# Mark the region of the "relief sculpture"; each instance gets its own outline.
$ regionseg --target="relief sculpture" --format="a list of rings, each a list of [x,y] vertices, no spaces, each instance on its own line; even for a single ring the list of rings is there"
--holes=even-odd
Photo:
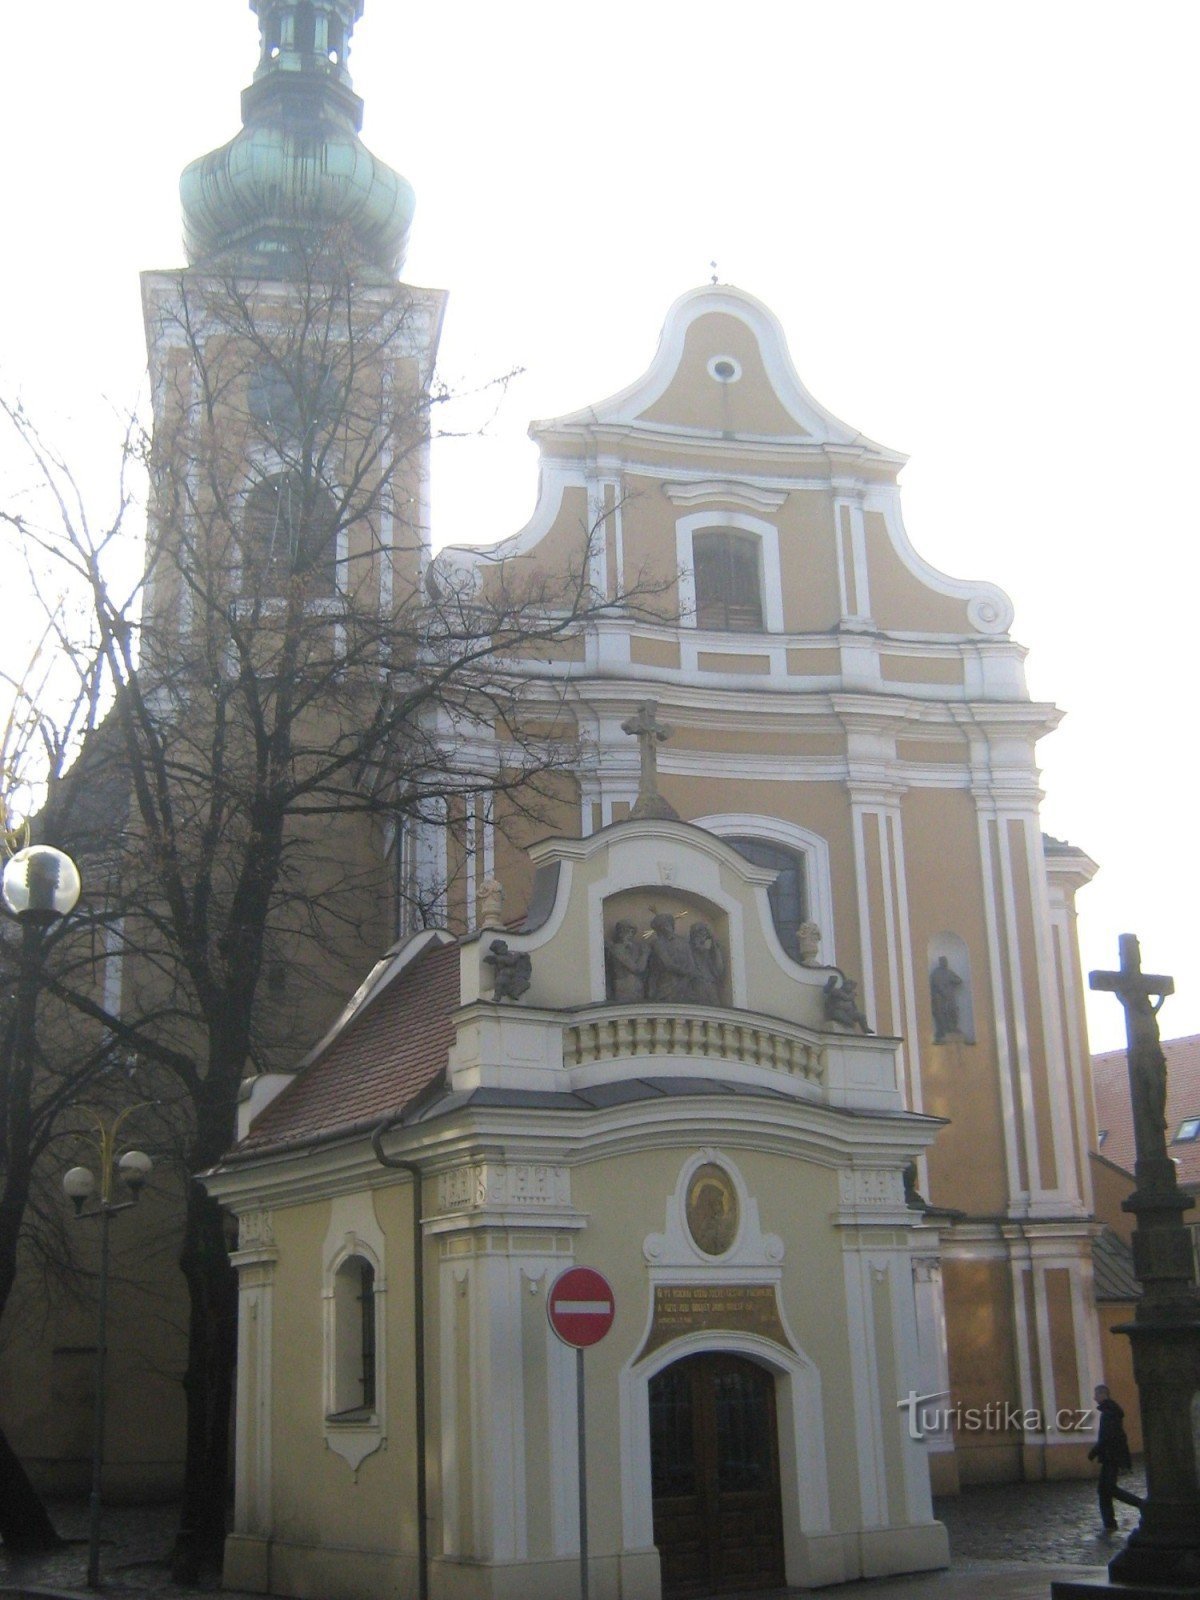
[[[634,921],[623,918],[614,923],[605,940],[606,996],[609,1001],[624,1004],[645,1002],[677,1002],[718,1006],[725,1004],[726,951],[707,923],[695,922],[686,935],[677,930],[676,915],[663,911],[652,916],[649,929],[640,929]]]

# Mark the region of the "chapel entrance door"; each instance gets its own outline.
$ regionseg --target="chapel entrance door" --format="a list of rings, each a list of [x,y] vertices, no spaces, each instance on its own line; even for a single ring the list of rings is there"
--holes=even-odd
[[[746,1358],[724,1353],[708,1353],[682,1359],[650,1379],[649,1392],[654,1540],[660,1553],[664,1600],[781,1586],[785,1582],[774,1385],[771,1374]]]

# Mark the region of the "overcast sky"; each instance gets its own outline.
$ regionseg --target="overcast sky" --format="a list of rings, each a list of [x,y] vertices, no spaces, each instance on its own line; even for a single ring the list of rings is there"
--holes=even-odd
[[[1084,967],[1115,965],[1118,932],[1140,933],[1146,968],[1174,973],[1179,990],[1160,1019],[1167,1037],[1200,1031],[1195,811],[1197,513],[1189,485],[1200,422],[1196,227],[1198,6],[1037,3],[608,0],[604,3],[368,0],[351,61],[370,146],[414,183],[419,204],[405,277],[451,291],[442,362],[451,384],[472,386],[514,366],[525,368],[488,436],[439,448],[433,509],[439,538],[490,540],[520,527],[534,503],[535,459],[525,425],[605,396],[645,370],[668,304],[711,271],[763,298],[782,320],[801,379],[836,415],[912,458],[902,477],[907,530],[920,553],[953,576],[995,580],[1012,595],[1032,691],[1068,712],[1041,747],[1047,830],[1087,849],[1103,870],[1080,898]],[[98,495],[118,417],[136,399],[144,360],[137,273],[182,264],[176,183],[183,164],[237,131],[239,93],[254,71],[257,33],[246,0],[72,0],[27,7],[9,48],[4,106],[6,245],[0,256],[0,379],[75,451]],[[1123,1039],[1119,1005],[1103,995],[1089,1001],[1093,1048],[1112,1048]]]

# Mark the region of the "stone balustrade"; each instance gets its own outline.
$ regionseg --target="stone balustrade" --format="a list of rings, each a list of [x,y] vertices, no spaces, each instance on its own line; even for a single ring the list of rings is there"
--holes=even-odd
[[[622,1006],[597,1013],[565,1026],[563,1038],[563,1064],[571,1068],[614,1059],[663,1056],[721,1060],[765,1068],[822,1084],[825,1079],[825,1047],[767,1019],[715,1015],[707,1011],[674,1008],[668,1013]]]

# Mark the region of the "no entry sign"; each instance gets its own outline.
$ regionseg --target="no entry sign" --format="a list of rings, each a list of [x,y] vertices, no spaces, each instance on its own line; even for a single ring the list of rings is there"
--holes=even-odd
[[[599,1342],[610,1331],[615,1315],[615,1302],[611,1286],[602,1274],[590,1268],[576,1267],[565,1271],[555,1280],[547,1300],[548,1317],[553,1330],[564,1343],[577,1349],[589,1347]]]

